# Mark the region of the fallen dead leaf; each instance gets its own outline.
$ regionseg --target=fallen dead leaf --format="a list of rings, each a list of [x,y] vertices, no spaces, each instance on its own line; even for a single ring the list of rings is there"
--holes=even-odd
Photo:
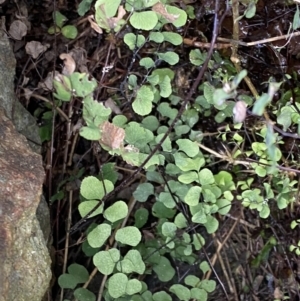
[[[246,117],[247,107],[246,103],[243,101],[237,101],[233,109],[234,118],[234,122],[239,123],[244,121]]]
[[[101,143],[106,146],[113,150],[114,149],[118,149],[122,147],[123,145],[124,140],[125,136],[125,130],[107,121],[106,121],[100,126],[100,130],[102,135],[100,140],[100,144]]]
[[[64,67],[62,71],[62,74],[66,75],[70,75],[74,72],[76,68],[76,64],[73,58],[70,54],[66,53],[63,53],[59,55],[60,59],[64,61]]]
[[[97,33],[102,34],[103,32],[103,31],[99,25],[94,21],[94,17],[95,16],[91,15],[87,17],[88,21],[90,22],[91,28],[95,30]]]
[[[12,23],[10,26],[9,33],[13,39],[18,40],[22,40],[22,39],[27,33],[27,26],[21,21],[17,20],[13,22]]]
[[[164,17],[164,18],[170,22],[173,22],[178,19],[179,15],[175,15],[168,13],[165,6],[160,2],[158,2],[152,7],[152,11],[153,11],[159,14]]]
[[[46,78],[42,81],[41,80],[38,84],[38,88],[40,88],[46,91],[52,91],[53,89],[53,71],[52,71],[48,73]],[[56,76],[60,73],[57,71],[55,71],[55,76]]]
[[[48,49],[50,45],[48,44],[46,44],[44,45],[37,41],[30,41],[32,42],[28,42],[25,47],[26,53],[30,55],[35,59],[39,57],[40,54],[44,52]]]
[[[108,98],[105,102],[104,104],[106,108],[110,108],[112,111],[113,112],[116,114],[121,114],[121,110],[120,109],[115,103],[112,99],[113,98]]]
[[[108,22],[111,29],[112,27],[112,29],[116,27],[118,22],[121,20],[126,13],[126,11],[122,5],[120,7],[119,5],[117,17],[113,17],[108,19]]]

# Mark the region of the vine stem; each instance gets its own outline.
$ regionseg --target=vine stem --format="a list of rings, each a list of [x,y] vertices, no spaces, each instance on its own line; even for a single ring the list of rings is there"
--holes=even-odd
[[[224,13],[219,23],[218,15],[219,7],[219,0],[215,1],[215,10],[213,34],[212,36],[211,45],[207,54],[206,60],[200,69],[197,77],[193,84],[191,89],[182,104],[176,116],[166,132],[157,145],[153,149],[143,163],[136,169],[132,175],[122,181],[120,185],[116,187],[113,191],[104,196],[101,203],[100,201],[89,213],[80,220],[70,229],[71,233],[77,230],[79,226],[85,223],[88,218],[99,208],[101,204],[120,191],[125,186],[131,181],[136,178],[137,174],[139,174],[145,166],[161,146],[162,144],[174,128],[177,122],[183,113],[200,83],[203,78],[205,71],[207,70],[208,64],[213,53],[215,44],[217,39],[219,26],[221,24],[227,13],[227,9]]]

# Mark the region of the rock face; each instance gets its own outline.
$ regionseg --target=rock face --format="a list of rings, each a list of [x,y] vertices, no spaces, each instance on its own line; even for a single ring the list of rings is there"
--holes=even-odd
[[[13,91],[13,81],[15,69],[15,60],[7,38],[0,29],[0,158],[0,285],[0,301],[41,301],[48,288],[51,277],[51,271],[50,266],[51,262],[47,245],[48,233],[42,231],[36,215],[37,208],[41,199],[44,173],[41,156],[32,151],[26,139],[20,132],[26,134],[26,129],[37,133],[37,128],[33,128],[34,120],[15,98]],[[47,210],[47,206],[43,211],[43,216],[48,216]],[[21,112],[20,116],[14,113],[14,106],[16,108],[15,112]],[[49,219],[45,224],[49,226]]]

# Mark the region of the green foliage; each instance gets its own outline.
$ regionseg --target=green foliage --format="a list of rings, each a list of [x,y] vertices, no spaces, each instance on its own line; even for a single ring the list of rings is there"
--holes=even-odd
[[[72,25],[68,25],[64,26],[64,25],[68,19],[62,14],[58,11],[54,11],[56,12],[53,12],[53,18],[55,25],[50,27],[48,30],[48,33],[51,34],[58,34],[60,33],[65,37],[69,39],[74,39],[77,37],[78,33],[78,31],[76,27]]]
[[[236,101],[242,101],[249,106],[254,105],[251,112],[261,116],[270,106],[272,98],[282,83],[270,83],[269,91],[256,99],[239,91],[239,85],[247,74],[246,69],[237,74],[230,61],[215,53],[208,65],[207,79],[198,87],[194,103],[189,103],[162,144],[161,140],[176,117],[182,100],[178,95],[178,88],[175,83],[177,75],[175,71],[181,59],[174,46],[180,46],[183,42],[182,36],[177,33],[165,30],[167,22],[173,28],[185,26],[188,14],[170,1],[163,1],[164,5],[158,9],[159,1],[129,0],[122,6],[121,1],[99,0],[95,4],[95,21],[109,35],[119,32],[127,20],[128,31],[122,37],[124,44],[131,52],[139,72],[128,71],[128,76],[124,82],[127,100],[136,118],[130,120],[130,114],[114,116],[113,110],[92,98],[98,82],[86,73],[76,72],[70,75],[62,75],[54,80],[54,96],[60,105],[78,99],[82,102],[82,114],[83,124],[79,131],[81,137],[98,144],[110,159],[102,165],[100,175],[84,177],[81,182],[79,212],[82,218],[100,217],[86,232],[87,241],[82,246],[85,255],[93,258],[93,263],[101,275],[107,277],[103,295],[104,300],[188,300],[207,300],[216,287],[215,280],[201,280],[210,267],[206,261],[199,262],[199,252],[206,244],[204,236],[218,232],[220,216],[230,213],[233,202],[240,202],[244,208],[256,211],[261,219],[269,217],[275,204],[280,211],[295,201],[296,186],[297,182],[287,177],[280,169],[283,157],[280,147],[282,137],[274,131],[272,124],[265,123],[258,129],[249,130],[252,140],[242,133],[242,123],[233,125],[226,122],[232,118]],[[114,190],[118,179],[118,167],[141,166],[147,158],[142,176],[132,191],[130,203],[124,201],[121,194],[114,198],[105,197]],[[203,118],[227,125],[215,133],[224,148],[224,152],[209,148],[198,123]],[[291,94],[283,94],[282,105],[274,114],[285,131],[292,125],[300,126],[300,120],[297,108],[284,100]],[[87,281],[88,271],[72,268],[59,278],[59,285],[63,288],[75,289],[77,285]],[[173,282],[166,290],[152,293],[144,282],[137,279],[136,274],[144,276],[154,274],[160,282]],[[198,266],[198,271],[185,277],[184,282],[178,283],[174,262]],[[204,65],[208,53],[192,48],[189,53],[189,67]],[[251,263],[255,267],[267,260],[271,249],[278,243],[270,238],[261,252]],[[76,289],[73,294],[77,299],[93,300],[94,296],[86,289]],[[84,16],[93,2],[86,0],[79,5],[78,13]],[[249,1],[245,10],[245,17],[251,17],[255,12],[255,1]],[[216,158],[229,164],[221,170],[212,169]],[[58,15],[57,25],[62,27],[67,20]],[[116,93],[114,100],[120,104],[124,98]],[[159,144],[157,152],[149,159],[148,155]],[[44,128],[43,140],[50,136]],[[54,199],[62,198],[60,190]],[[296,245],[290,249],[300,253]],[[190,19],[193,15],[191,8],[188,13]],[[246,170],[246,176],[239,176]]]

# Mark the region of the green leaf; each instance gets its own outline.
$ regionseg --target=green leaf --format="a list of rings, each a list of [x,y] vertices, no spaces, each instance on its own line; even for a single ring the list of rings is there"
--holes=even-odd
[[[230,201],[226,199],[218,199],[216,204],[219,208],[218,213],[222,215],[228,214],[231,208],[231,201]]]
[[[174,65],[178,63],[179,61],[179,55],[177,53],[170,51],[168,51],[164,53],[157,53],[158,57],[162,60],[163,60],[171,65]]]
[[[253,114],[260,116],[262,115],[265,109],[265,107],[269,104],[272,99],[270,98],[268,94],[262,94],[256,101],[254,104],[252,112],[253,112]]]
[[[143,85],[138,89],[136,98],[135,99],[132,104],[132,107],[135,112],[136,113],[142,116],[144,116],[150,113],[152,109],[152,102],[154,98],[154,94],[150,87]]]
[[[111,226],[107,224],[101,224],[96,227],[88,234],[87,239],[91,247],[95,248],[102,247],[106,240],[110,237],[111,233]]]
[[[162,43],[164,40],[164,35],[160,32],[151,32],[149,36],[149,40],[152,41],[156,42],[157,43]]]
[[[121,273],[116,273],[110,277],[108,281],[108,291],[111,297],[113,298],[117,298],[121,297],[126,294],[126,290],[128,282],[128,278],[125,274]]]
[[[70,101],[70,100],[72,96],[71,90],[72,88],[70,79],[66,76],[62,76],[61,80],[58,80],[54,79],[53,83],[56,93],[54,93],[54,96],[58,99],[64,101]]]
[[[124,37],[124,43],[128,46],[130,50],[134,50],[137,46],[138,48],[143,46],[146,40],[144,36],[142,35],[136,35],[132,33],[126,33]],[[151,60],[150,57],[149,60]],[[141,66],[143,65],[141,64],[140,64]]]
[[[158,21],[158,19],[156,13],[152,11],[148,11],[138,12],[135,11],[130,18],[130,22],[133,27],[137,29],[146,30],[150,31],[151,30],[155,27]]]
[[[208,221],[207,220],[208,215],[207,214],[201,206],[198,211],[194,214],[193,214],[192,218],[192,222],[200,224],[204,224]]]
[[[79,301],[95,301],[96,299],[96,298],[95,294],[88,290],[89,289],[83,288],[77,288],[74,292],[74,297]]]
[[[139,123],[135,122],[130,122],[125,129],[125,139],[128,144],[133,145],[139,149],[141,149],[155,138],[152,132],[142,127]],[[137,156],[137,154],[134,155]]]
[[[181,212],[177,214],[174,220],[174,224],[178,227],[176,228],[182,229],[186,227],[187,227],[187,220],[183,214],[183,212],[182,214]]]
[[[140,243],[141,239],[141,233],[139,229],[135,227],[131,226],[128,226],[117,230],[115,237],[116,241],[117,241],[123,244],[132,246],[136,246]]]
[[[198,286],[199,283],[200,285],[200,279],[197,277],[193,275],[188,275],[186,278],[185,276],[184,283],[189,286],[194,287]]]
[[[180,284],[175,284],[171,286],[169,290],[176,295],[179,299],[180,300],[190,300],[191,297],[190,290],[184,286]]]
[[[200,287],[204,289],[209,293],[214,292],[216,288],[216,282],[213,280],[212,280],[205,279],[201,281]]]
[[[111,192],[114,188],[114,187],[113,183],[107,180],[99,181],[96,177],[92,176],[87,176],[89,177],[84,178],[81,184],[80,190],[80,194],[86,199],[94,200],[95,199],[99,199],[101,200],[105,195],[106,194]]]
[[[207,55],[206,53],[202,53],[199,49],[194,49],[196,50],[191,50],[189,56],[189,60],[190,58],[191,63],[197,66],[199,66],[203,64],[206,59]]]
[[[199,203],[201,191],[202,191],[201,187],[197,186],[194,186],[190,188],[184,199],[185,203],[186,203],[190,206],[195,206]]]
[[[215,181],[214,177],[212,173],[209,169],[206,168],[202,169],[199,173],[199,180],[201,185],[206,185],[213,184]]]
[[[191,172],[187,172],[182,174],[178,177],[178,179],[181,183],[188,184],[192,183],[193,182],[197,182],[198,180],[198,174],[196,172],[192,171]]]
[[[153,266],[153,269],[156,274],[157,274],[159,280],[163,282],[167,282],[171,280],[174,276],[175,275],[175,271],[173,267],[171,266],[170,262],[166,257],[162,256],[160,258],[159,264]]]
[[[166,98],[167,98],[171,95],[172,91],[171,82],[170,78],[167,76],[165,76],[163,80],[164,81],[159,82],[160,92],[160,96]]]
[[[153,299],[153,301],[172,301],[172,299],[170,295],[163,291],[158,292],[154,293],[152,297]]]
[[[169,5],[165,5],[167,12],[175,17],[175,21],[169,22],[171,23],[176,27],[181,27],[185,25],[187,20],[187,15],[185,11],[174,6]]]
[[[142,285],[140,281],[136,279],[130,279],[127,284],[126,290],[126,294],[129,295],[133,295],[139,293],[142,289]]]
[[[85,201],[81,203],[80,203],[78,207],[79,212],[81,216],[81,217],[85,217],[91,211],[99,204],[99,201]],[[102,213],[103,211],[103,204],[101,204],[95,211],[95,212],[90,215],[89,218],[96,216]]]
[[[211,268],[207,261],[203,261],[199,266],[199,267],[203,273],[204,275],[207,271],[211,270]]]
[[[146,267],[141,255],[139,251],[135,250],[129,250],[127,254],[125,255],[124,260],[127,260],[131,262],[132,266],[132,272],[129,273],[131,273],[133,272],[143,275],[146,269]],[[121,260],[119,267],[122,269],[123,264]]]
[[[188,139],[178,139],[176,142],[179,147],[179,151],[180,150],[185,152],[187,156],[191,157],[195,157],[199,152],[199,147],[196,142],[194,142]]]
[[[172,152],[172,144],[169,136],[167,136],[163,143],[161,144],[163,145],[161,145],[164,152]],[[155,142],[158,143],[160,142],[164,135],[165,134],[160,134],[155,138]]]
[[[207,292],[203,289],[197,288],[192,288],[191,291],[191,298],[196,299],[194,300],[199,300],[204,301],[208,300],[208,296]]]
[[[286,131],[291,126],[292,120],[292,113],[295,111],[289,106],[284,106],[280,111],[280,113],[278,117],[277,118],[277,122],[283,126],[283,130]]]
[[[198,233],[196,234],[194,234],[192,235],[193,239],[193,244],[196,250],[199,251],[205,244],[205,239]]]
[[[159,81],[162,81],[163,80],[165,76],[167,76],[171,79],[169,80],[173,80],[175,76],[175,72],[169,68],[161,68],[159,69],[155,69],[152,73],[153,76],[158,75],[159,77]]]
[[[61,288],[69,289],[73,289],[77,286],[78,282],[75,276],[74,275],[66,274],[61,274],[58,279],[58,283]]]
[[[162,32],[162,33],[164,40],[176,46],[181,45],[183,43],[183,39],[181,35],[177,33],[171,32],[165,31],[167,32]]]
[[[159,126],[159,122],[157,118],[157,117],[150,115],[152,116],[148,116],[143,119],[141,124],[142,124],[143,127],[151,131],[152,132],[156,131]]]
[[[88,96],[94,91],[97,86],[97,81],[93,78],[89,79],[89,75],[85,73],[73,72],[69,77],[72,85],[72,89],[74,90],[76,95],[79,97],[84,97]]]
[[[83,101],[83,117],[88,127],[92,126],[93,130],[96,126],[99,131],[99,125],[105,121],[107,121],[111,113],[111,109],[107,108],[105,108],[103,104],[96,101],[91,97],[85,97]]]
[[[78,31],[76,27],[72,25],[68,25],[64,26],[61,30],[61,32],[66,38],[71,39],[75,39],[77,37],[78,33]]]
[[[153,68],[155,66],[155,62],[150,58],[148,57],[146,58],[142,58],[139,63],[141,67],[142,66],[145,67],[147,69]]]
[[[128,208],[127,204],[123,201],[118,201],[116,202],[105,210],[103,214],[103,215],[106,219],[112,223],[113,223],[122,219],[126,217],[128,213]]]
[[[246,10],[245,13],[245,17],[248,18],[253,18],[255,16],[256,10],[256,2],[252,1],[250,1],[249,5],[248,5]]]
[[[300,24],[300,20],[299,7],[300,6],[296,5],[296,12],[294,13],[293,22],[293,30],[297,30],[299,28]]]
[[[259,216],[262,218],[268,218],[270,214],[270,209],[268,205],[269,204],[263,204],[261,210],[259,212]]]
[[[135,222],[134,226],[140,229],[141,228],[146,224],[148,220],[149,214],[148,210],[145,208],[140,208],[138,209],[137,209],[134,216],[135,218]]]
[[[84,137],[85,139],[95,141],[100,139],[101,138],[101,134],[100,133],[99,128],[93,125],[92,125],[88,127],[85,126],[80,129],[80,136]]]
[[[209,234],[215,233],[218,228],[219,224],[218,220],[212,216],[210,215],[208,215],[207,218],[206,224],[205,222],[204,225],[206,229]]]
[[[71,264],[68,268],[68,273],[71,274],[76,278],[77,282],[78,283],[82,283],[86,282],[89,278],[89,274],[86,268],[82,265],[81,265],[74,263],[75,264]]]
[[[192,159],[185,156],[187,155],[184,154],[179,152],[177,153],[176,153],[172,156],[174,157],[176,166],[180,168],[183,171],[189,171],[194,170],[198,171],[205,163],[205,161],[203,157],[196,157]],[[197,178],[198,180],[198,175]]]
[[[118,9],[121,3],[121,0],[107,1],[109,0],[97,0],[95,4],[95,6],[96,10],[101,7],[104,11],[106,17],[109,18],[110,18],[116,15]]]
[[[154,194],[154,188],[152,184],[148,183],[143,183],[139,184],[135,191],[133,193],[133,197],[140,202],[146,202],[149,196]]]
[[[93,1],[94,0],[82,0],[79,5],[77,11],[80,16],[82,16],[87,12],[90,10],[91,5]]]
[[[53,18],[56,25],[60,28],[62,27],[64,23],[68,20],[65,16],[58,11],[55,11],[53,14]]]
[[[163,222],[162,229],[162,233],[165,237],[169,237],[173,238],[176,234],[177,228],[175,224],[170,222],[165,222],[164,224]]]
[[[167,117],[171,119],[171,120],[175,119],[176,115],[177,115],[178,111],[177,109],[172,109],[168,103],[163,102],[158,105],[157,110],[163,117]]]
[[[153,206],[152,207],[152,213],[155,217],[162,218],[173,218],[176,212],[177,211],[171,208],[167,208],[163,203],[159,202],[155,202]]]
[[[120,260],[120,251],[114,248],[111,249],[107,251],[101,251],[94,255],[93,258],[93,262],[94,264],[102,274],[106,275],[110,275],[113,271],[117,262]]]

